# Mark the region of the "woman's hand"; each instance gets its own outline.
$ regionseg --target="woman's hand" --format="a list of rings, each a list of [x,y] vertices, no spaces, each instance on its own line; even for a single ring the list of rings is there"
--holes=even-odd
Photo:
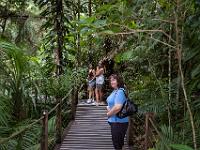
[[[110,114],[108,114],[110,110],[109,106],[106,106],[107,111],[107,115],[106,113],[107,117],[110,117],[108,115]]]
[[[109,106],[105,107],[107,108],[107,112],[111,111],[110,110]]]
[[[110,116],[109,115],[109,111],[112,110],[108,107],[110,106],[105,107],[107,108],[107,115],[108,119]]]
[[[107,110],[107,117],[111,117],[111,116],[116,114],[121,110],[122,106],[121,104],[116,104],[110,111],[110,108],[108,112]],[[108,108],[107,109],[108,111]]]

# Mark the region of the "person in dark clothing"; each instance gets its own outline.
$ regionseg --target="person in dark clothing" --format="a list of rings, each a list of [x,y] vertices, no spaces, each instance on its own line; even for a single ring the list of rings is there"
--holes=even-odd
[[[96,81],[95,82],[96,77],[95,74],[95,70],[91,64],[90,63],[88,74],[88,88],[89,94],[87,102],[88,103],[94,102],[94,92]]]

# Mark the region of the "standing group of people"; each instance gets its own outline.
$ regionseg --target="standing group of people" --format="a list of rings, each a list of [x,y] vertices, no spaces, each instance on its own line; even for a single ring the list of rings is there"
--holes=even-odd
[[[104,66],[102,61],[101,60],[96,68],[96,69],[90,64],[89,68],[88,77],[88,86],[89,96],[87,102],[88,103],[97,104],[95,105],[104,104],[103,99],[103,87],[105,82],[105,78],[104,75],[105,71]]]
[[[129,120],[128,117],[122,118],[118,118],[116,114],[121,110],[123,106],[127,99],[126,94],[125,86],[123,80],[121,76],[117,74],[111,74],[109,78],[110,85],[113,90],[107,98],[107,114],[108,120],[107,120],[111,128],[111,132],[113,145],[115,149],[116,150],[120,150],[124,149],[124,141],[125,135],[127,131],[128,125]],[[88,82],[89,98],[86,103],[93,103],[97,105],[102,104],[104,104],[103,99],[103,89],[105,81],[105,77],[104,76],[105,72],[104,65],[102,61],[101,60],[95,70],[91,64],[89,67],[88,78]],[[95,102],[94,98],[95,99],[97,100]]]

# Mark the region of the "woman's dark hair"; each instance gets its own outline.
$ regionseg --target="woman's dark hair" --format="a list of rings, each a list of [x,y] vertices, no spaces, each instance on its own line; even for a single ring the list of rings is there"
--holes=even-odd
[[[102,62],[99,62],[98,65],[99,68],[103,68],[104,66]]]
[[[116,74],[112,74],[109,78],[110,81],[111,79],[112,78],[117,80],[118,88],[125,88],[124,82],[122,77],[120,75]]]
[[[93,64],[89,64],[89,68],[88,66],[89,69],[94,69]]]

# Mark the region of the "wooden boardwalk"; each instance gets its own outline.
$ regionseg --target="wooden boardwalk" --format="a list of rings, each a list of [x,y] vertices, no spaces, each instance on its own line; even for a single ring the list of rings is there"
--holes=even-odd
[[[110,127],[107,122],[106,111],[106,106],[98,106],[79,104],[77,107],[76,115],[75,120],[72,124],[62,144],[61,145],[60,150],[114,150],[112,143],[112,141],[110,131]],[[128,150],[128,146],[125,144],[125,149]],[[126,143],[126,139],[125,138],[125,142]]]

